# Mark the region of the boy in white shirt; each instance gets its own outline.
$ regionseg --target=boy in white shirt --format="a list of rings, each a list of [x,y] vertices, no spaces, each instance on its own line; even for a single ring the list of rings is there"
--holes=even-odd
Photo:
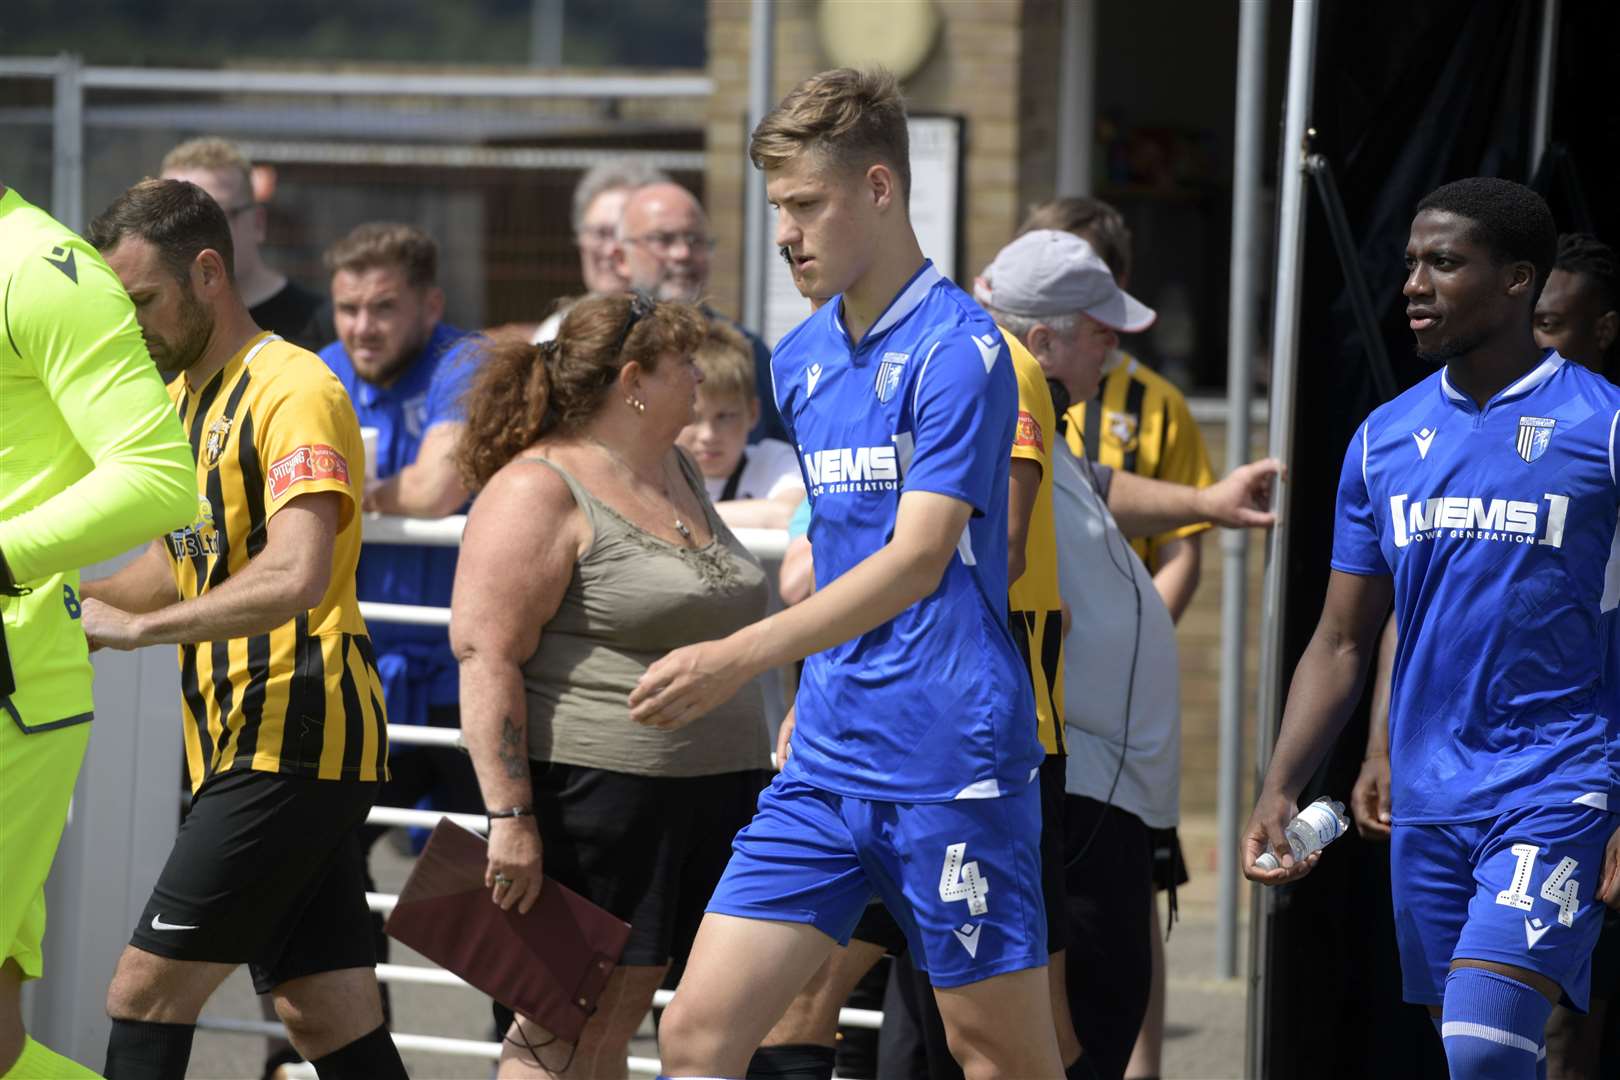
[[[746,441],[760,414],[751,347],[739,333],[720,322],[711,320],[709,335],[694,357],[703,375],[692,422],[680,433],[676,443],[692,458],[704,476],[708,494],[721,518],[731,527],[784,528],[806,493],[795,450],[788,443],[768,438],[751,445]]]

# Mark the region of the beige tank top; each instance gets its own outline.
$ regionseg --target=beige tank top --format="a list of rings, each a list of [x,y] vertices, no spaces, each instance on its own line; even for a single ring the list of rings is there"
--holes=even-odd
[[[705,716],[676,731],[662,731],[632,722],[627,697],[649,665],[674,648],[726,636],[765,615],[768,589],[763,568],[714,513],[695,469],[681,456],[682,475],[702,504],[713,538],[704,548],[681,547],[644,531],[596,498],[557,463],[533,455],[524,459],[553,468],[566,483],[593,531],[589,548],[579,560],[557,611],[542,629],[538,650],[522,665],[527,701],[530,755],[533,759],[649,776],[699,776],[770,767],[761,689],[755,680]]]

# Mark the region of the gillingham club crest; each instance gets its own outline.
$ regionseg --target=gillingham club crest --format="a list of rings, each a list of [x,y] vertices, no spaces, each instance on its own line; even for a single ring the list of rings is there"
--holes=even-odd
[[[900,383],[904,365],[909,358],[909,354],[898,352],[885,352],[877,369],[874,388],[879,403],[886,403],[892,398]]]
[[[1549,445],[1557,420],[1548,418],[1520,416],[1516,441],[1516,448],[1521,459],[1528,463],[1533,463],[1544,455]]]

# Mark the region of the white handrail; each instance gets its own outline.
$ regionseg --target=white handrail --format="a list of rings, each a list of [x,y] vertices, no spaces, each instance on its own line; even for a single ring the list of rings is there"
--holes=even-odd
[[[368,814],[367,824],[375,824],[414,827],[433,828],[443,819],[448,819],[480,833],[487,831],[487,820],[482,814],[471,814],[416,810],[375,805]]]
[[[392,1033],[392,1039],[398,1049],[466,1057],[474,1057],[497,1061],[501,1052],[501,1043],[420,1034]],[[198,1018],[196,1025],[198,1029],[230,1034],[252,1035],[287,1038],[285,1026],[278,1022],[262,1020],[242,1020],[212,1015],[205,1015]]]
[[[450,608],[416,605],[397,604],[374,601],[359,601],[359,608],[362,616],[366,621],[392,624],[449,627],[451,619]]]
[[[392,545],[404,544],[428,546],[459,547],[467,519],[465,515],[452,515],[435,519],[430,519],[372,513],[362,515],[362,542]]]
[[[459,748],[461,744],[461,733],[459,728],[435,727],[410,724],[390,724],[387,729],[390,742],[399,744]]]
[[[442,968],[388,963],[377,963],[376,968],[376,976],[379,982],[393,982],[455,987],[473,989],[465,980]]]
[[[466,525],[466,515],[451,515],[443,518],[429,519],[369,513],[362,515],[362,535],[364,543],[458,547]],[[779,560],[786,551],[788,540],[785,530],[739,527],[731,530],[738,540],[758,558]]]

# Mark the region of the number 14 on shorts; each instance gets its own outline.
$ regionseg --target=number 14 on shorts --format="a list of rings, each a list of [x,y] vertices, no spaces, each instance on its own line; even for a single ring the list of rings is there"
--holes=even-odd
[[[1544,880],[1540,889],[1540,897],[1559,905],[1558,920],[1561,925],[1570,928],[1579,909],[1578,882],[1575,877],[1578,867],[1577,860],[1565,856]],[[1535,862],[1542,849],[1533,844],[1518,843],[1509,848],[1517,861],[1509,887],[1498,893],[1495,903],[1525,911],[1531,910],[1535,902],[1528,892]]]

